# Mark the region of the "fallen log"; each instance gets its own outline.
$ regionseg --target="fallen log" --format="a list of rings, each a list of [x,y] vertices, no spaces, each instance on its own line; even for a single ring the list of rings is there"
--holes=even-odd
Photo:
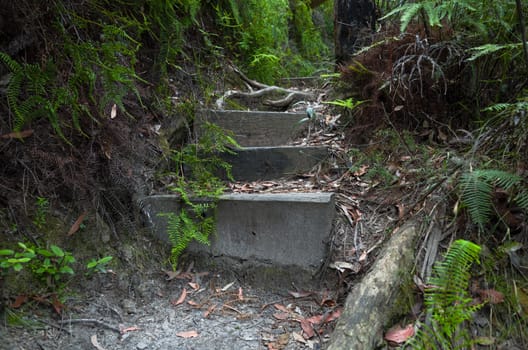
[[[336,326],[328,350],[375,349],[383,340],[383,332],[384,328],[394,315],[399,313],[403,310],[395,310],[396,301],[400,296],[402,275],[411,273],[414,261],[414,244],[418,231],[414,225],[410,224],[402,227],[392,234],[371,270],[349,293],[343,313]]]

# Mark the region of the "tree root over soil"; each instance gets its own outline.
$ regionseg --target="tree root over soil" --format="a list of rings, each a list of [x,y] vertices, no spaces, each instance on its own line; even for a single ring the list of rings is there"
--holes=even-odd
[[[287,94],[286,97],[274,100],[269,99],[264,101],[262,104],[276,108],[281,108],[285,109],[295,101],[304,99],[307,100],[315,100],[317,96],[312,92],[289,89],[276,86],[270,86],[256,81],[249,78],[237,68],[231,65],[231,68],[240,78],[246,85],[249,91],[250,92],[244,92],[236,90],[227,90],[216,102],[217,109],[224,109],[226,99],[235,98],[257,98],[269,95],[275,93]]]

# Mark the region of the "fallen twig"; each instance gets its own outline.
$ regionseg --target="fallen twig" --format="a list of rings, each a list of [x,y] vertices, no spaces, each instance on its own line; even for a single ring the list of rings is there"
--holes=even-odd
[[[67,320],[63,320],[59,321],[59,324],[72,324],[76,323],[85,324],[90,324],[102,327],[113,331],[117,333],[121,334],[121,330],[118,328],[96,319],[69,319]]]

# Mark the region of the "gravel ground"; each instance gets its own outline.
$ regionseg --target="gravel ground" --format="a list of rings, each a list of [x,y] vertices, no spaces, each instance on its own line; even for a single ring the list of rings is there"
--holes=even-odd
[[[339,310],[327,291],[301,292],[282,291],[272,292],[250,287],[224,277],[229,274],[192,271],[180,274],[171,280],[158,271],[141,278],[130,278],[109,274],[96,276],[85,289],[72,294],[65,302],[60,317],[50,305],[30,301],[18,309],[12,309],[5,313],[0,331],[0,349],[12,350],[91,349],[101,350],[120,349],[155,350],[182,349],[321,349],[328,340],[334,321],[327,317],[328,322],[308,324],[304,320],[312,316],[325,315],[336,315]],[[321,332],[306,339],[311,330],[317,330]],[[14,318],[18,318],[20,326],[12,326]],[[6,326],[9,318],[11,326]]]

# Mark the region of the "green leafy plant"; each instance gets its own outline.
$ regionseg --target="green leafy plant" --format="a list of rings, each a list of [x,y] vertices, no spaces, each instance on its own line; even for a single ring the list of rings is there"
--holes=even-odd
[[[34,276],[48,287],[54,288],[61,285],[61,279],[66,275],[73,275],[74,271],[71,266],[76,261],[71,253],[67,252],[55,245],[50,245],[49,249],[41,248],[27,245],[18,241],[18,245],[22,250],[17,252],[7,249],[0,250],[0,268],[6,271],[12,268],[15,272],[19,272],[26,266]]]
[[[456,240],[451,245],[443,260],[434,264],[433,275],[428,281],[428,286],[425,291],[425,302],[428,318],[416,335],[405,346],[414,349],[466,349],[473,343],[467,329],[463,327],[464,323],[472,318],[473,313],[480,308],[483,304],[475,304],[469,294],[470,270],[474,263],[479,263],[480,246],[469,241],[463,240]]]
[[[90,275],[97,272],[102,273],[107,273],[108,271],[107,267],[114,257],[110,256],[105,256],[105,257],[98,259],[93,258],[87,263],[86,267],[88,271],[87,270],[87,275]]]
[[[473,222],[478,225],[481,231],[495,213],[492,196],[494,188],[501,188],[514,194],[513,201],[522,208],[528,209],[528,190],[523,183],[523,179],[519,176],[505,171],[493,169],[476,169],[471,172],[462,173],[459,184],[460,195],[462,204],[466,207]]]
[[[21,271],[24,267],[29,262],[36,257],[34,249],[28,248],[24,243],[18,242],[19,247],[23,249],[20,253],[10,249],[4,249],[0,250],[0,268],[5,272],[12,268],[16,272]]]
[[[182,207],[180,213],[165,213],[159,214],[168,218],[167,233],[172,246],[170,259],[172,267],[176,269],[179,257],[191,241],[195,240],[203,244],[209,244],[209,237],[214,231],[215,221],[214,212],[219,198],[223,192],[225,186],[220,177],[220,172],[224,172],[228,178],[232,178],[231,173],[231,166],[221,158],[221,153],[234,153],[233,148],[239,147],[231,135],[214,124],[204,123],[202,127],[201,136],[197,142],[185,145],[181,150],[173,150],[171,156],[174,166],[172,174],[175,178],[174,185],[169,188],[181,197]]]

